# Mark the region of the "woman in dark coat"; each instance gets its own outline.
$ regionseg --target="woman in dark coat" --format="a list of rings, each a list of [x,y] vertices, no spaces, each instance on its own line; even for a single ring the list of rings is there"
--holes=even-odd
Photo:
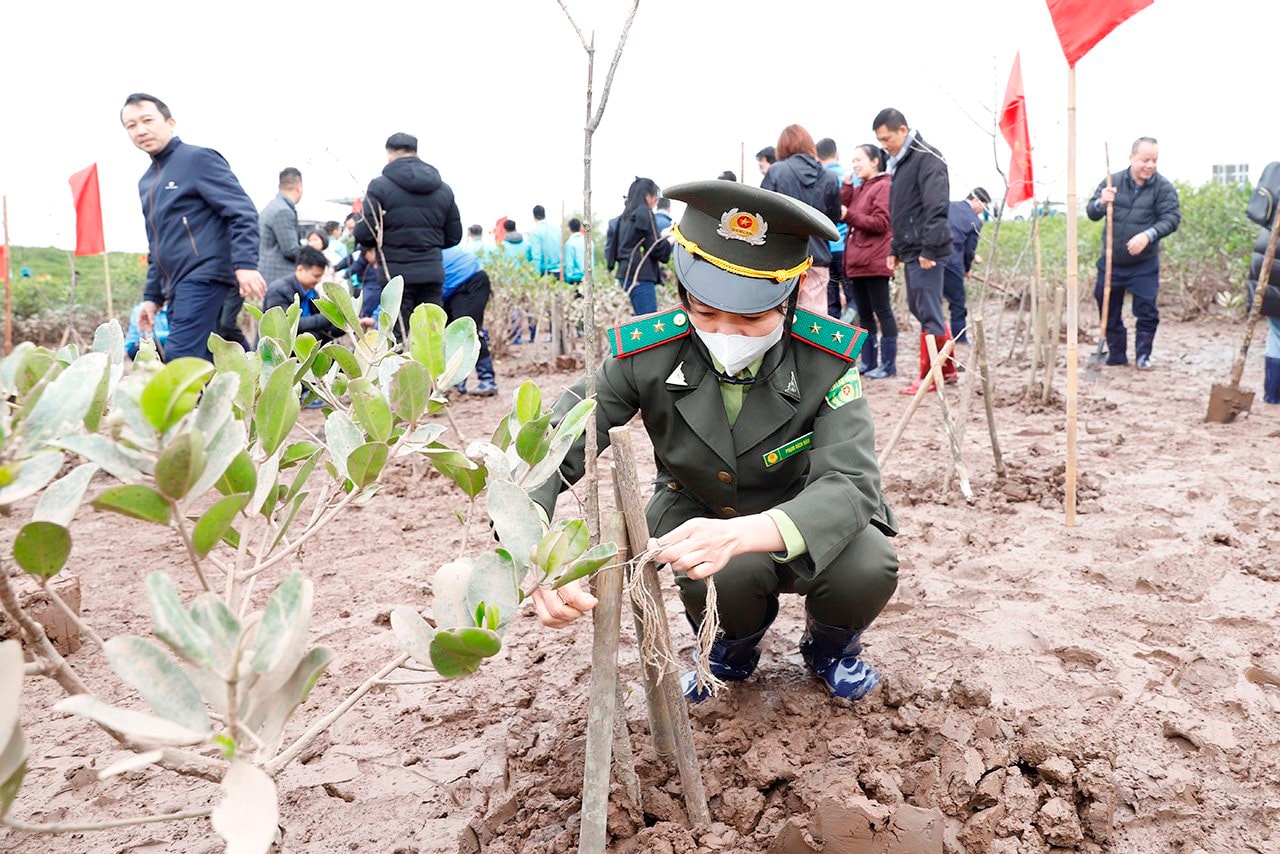
[[[672,244],[660,232],[652,211],[661,190],[652,179],[636,177],[629,189],[624,210],[618,220],[616,236],[609,244],[610,256],[606,259],[610,268],[614,268],[619,282],[628,293],[635,315],[651,314],[657,311],[656,288],[662,277],[661,266],[671,256]]]
[[[840,189],[841,202],[845,208],[843,221],[849,225],[844,256],[846,282],[853,294],[861,325],[868,330],[869,336],[863,348],[862,371],[867,378],[877,379],[896,376],[897,323],[890,303],[888,258],[891,254],[891,233],[889,203],[891,177],[882,170],[885,163],[885,153],[875,145],[863,144],[854,150],[851,172]],[[857,186],[852,185],[855,176],[861,181]]]

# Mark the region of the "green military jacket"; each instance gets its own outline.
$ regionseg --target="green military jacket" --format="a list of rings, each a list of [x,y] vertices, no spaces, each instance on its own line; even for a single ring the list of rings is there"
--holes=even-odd
[[[730,427],[718,379],[696,348],[682,312],[678,309],[641,318],[610,331],[625,354],[606,361],[597,372],[597,432],[601,452],[609,445],[608,429],[627,424],[639,412],[654,447],[657,475],[647,514],[650,531],[658,537],[695,517],[727,518],[778,509],[786,513],[803,535],[814,572],[821,572],[869,522],[890,536],[897,534],[896,523],[883,498],[874,446],[873,421],[851,359],[824,348],[816,331],[851,330],[849,326],[805,312],[797,314],[797,325],[808,337],[787,336],[767,352],[734,426]],[[646,328],[643,349],[626,355],[624,346],[640,324],[674,321],[684,330],[652,344]],[[560,471],[570,485],[585,474],[585,435],[573,446]],[[585,377],[563,393],[552,420],[558,422],[585,394]],[[563,482],[553,477],[532,495],[551,516]]]

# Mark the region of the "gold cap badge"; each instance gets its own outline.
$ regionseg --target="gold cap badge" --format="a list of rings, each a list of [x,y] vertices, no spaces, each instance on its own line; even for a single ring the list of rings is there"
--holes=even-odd
[[[741,211],[737,208],[732,208],[722,214],[717,233],[724,238],[741,240],[755,246],[764,245],[768,225],[760,214],[753,214]]]

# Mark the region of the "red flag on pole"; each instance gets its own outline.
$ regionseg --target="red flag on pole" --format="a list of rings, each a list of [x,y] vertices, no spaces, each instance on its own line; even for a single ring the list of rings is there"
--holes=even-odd
[[[1114,29],[1134,14],[1150,5],[1154,0],[1047,0],[1047,5],[1069,66],[1074,67],[1077,62]]]
[[[83,170],[76,173],[69,179],[76,211],[76,256],[97,255],[105,253],[99,185],[96,163]]]
[[[7,282],[9,281],[9,253],[8,246],[0,245],[0,280]]]
[[[1034,198],[1034,185],[1028,124],[1019,53],[1015,57],[1008,83],[999,122],[1000,129],[1011,150],[1006,205],[1016,205],[1023,201]]]

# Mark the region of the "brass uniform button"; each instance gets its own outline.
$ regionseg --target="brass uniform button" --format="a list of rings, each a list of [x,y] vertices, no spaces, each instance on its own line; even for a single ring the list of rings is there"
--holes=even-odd
[[[674,491],[680,489],[680,483],[673,481],[667,483],[667,489]]]
[[[722,508],[722,512],[725,516],[730,518],[734,517],[738,515],[736,509],[730,506],[726,506]]]
[[[723,483],[727,484],[732,483],[734,479],[732,474],[726,471],[720,471],[717,476],[719,480]]]

